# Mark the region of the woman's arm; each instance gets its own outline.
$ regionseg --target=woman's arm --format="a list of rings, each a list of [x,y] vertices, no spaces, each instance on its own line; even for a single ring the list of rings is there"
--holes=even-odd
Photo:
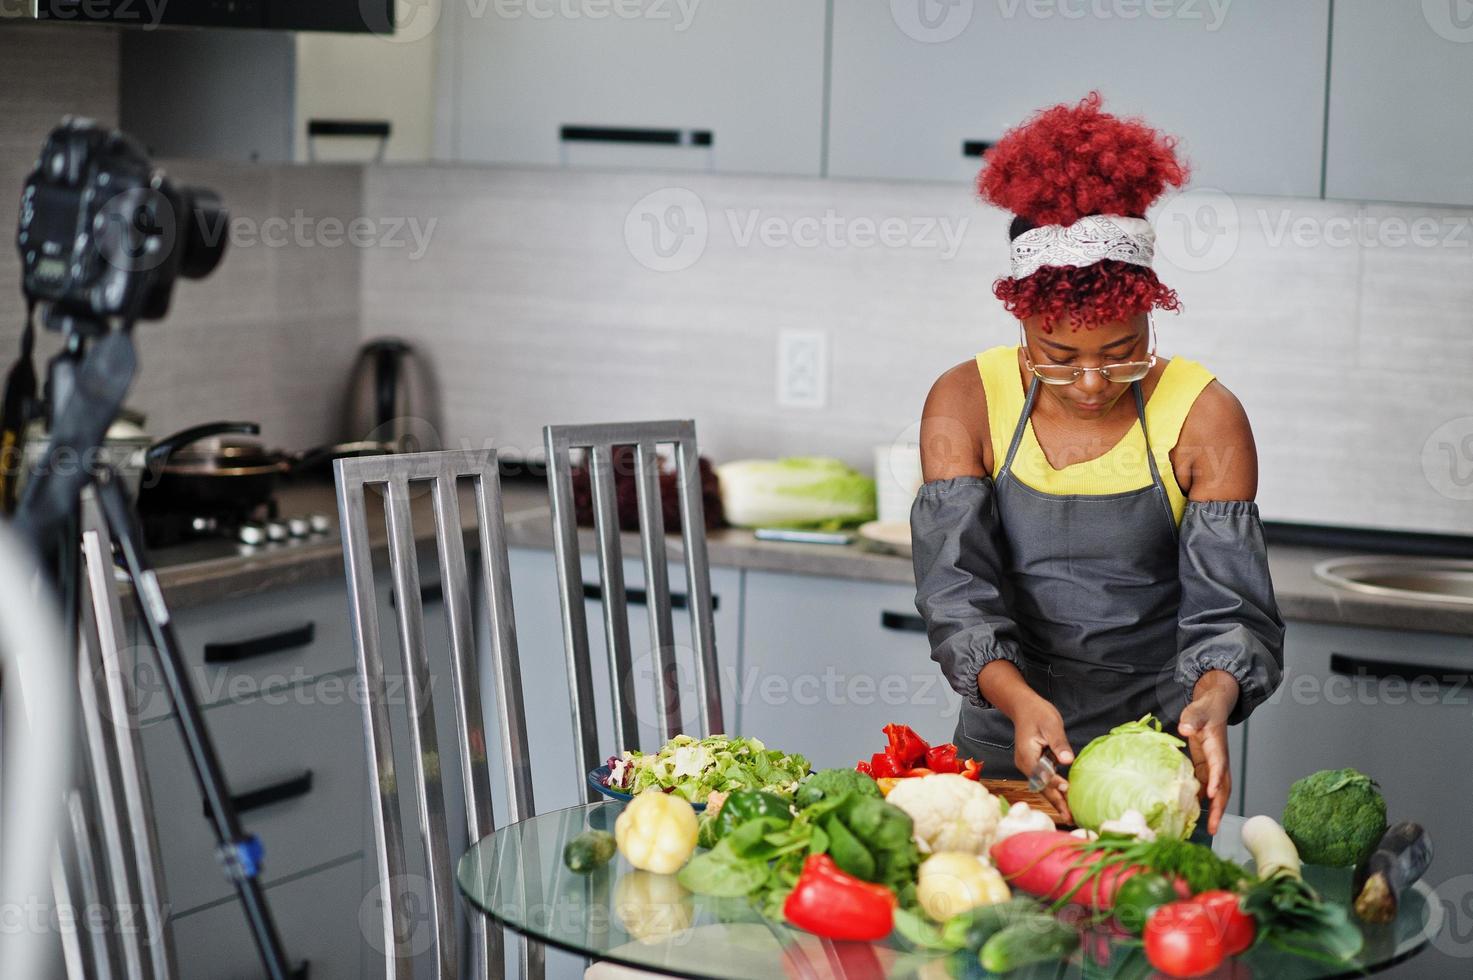
[[[1182,521],[1179,563],[1182,591],[1177,677],[1191,688],[1191,699],[1179,722],[1210,805],[1208,830],[1215,833],[1231,791],[1226,725],[1241,720],[1277,686],[1281,677],[1283,625],[1274,600],[1262,530],[1255,504],[1258,473],[1256,449],[1249,421],[1239,401],[1216,380],[1203,390],[1188,416],[1172,458],[1174,472],[1189,501]]]
[[[932,386],[923,411],[920,440],[924,484],[912,510],[913,557],[917,584],[917,608],[927,623],[933,654],[954,688],[974,704],[995,706],[1012,720],[1015,728],[1015,764],[1024,775],[1031,772],[1044,748],[1051,748],[1062,764],[1073,760],[1060,713],[1028,685],[1017,665],[1022,662],[1004,594],[1000,536],[990,478],[993,464],[984,388],[974,362],[967,361],[949,370]],[[1060,778],[1045,794],[1067,816],[1066,783]]]

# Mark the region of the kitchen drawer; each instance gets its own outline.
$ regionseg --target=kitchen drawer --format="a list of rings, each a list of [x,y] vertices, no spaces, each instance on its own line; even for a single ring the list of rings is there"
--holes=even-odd
[[[346,588],[343,578],[336,576],[321,581],[304,583],[246,598],[228,600],[178,612],[173,625],[200,704],[205,706],[252,698],[265,691],[278,690],[323,674],[353,667],[355,662],[347,611]],[[146,722],[172,712],[153,649],[142,649],[134,673],[139,719]],[[138,643],[147,644],[143,623],[137,623]]]
[[[1469,975],[1468,896],[1473,874],[1473,841],[1467,833],[1466,809],[1473,796],[1473,777],[1460,751],[1470,743],[1473,688],[1467,675],[1473,667],[1473,637],[1337,626],[1294,621],[1287,624],[1284,683],[1269,701],[1257,709],[1248,723],[1246,814],[1281,815],[1292,781],[1320,769],[1354,767],[1377,780],[1387,800],[1389,820],[1413,819],[1429,829],[1436,852],[1427,880],[1435,889],[1445,886],[1449,926],[1436,948],[1385,975],[1410,978],[1464,978]]]
[[[383,962],[367,944],[360,928],[360,911],[365,901],[363,878],[365,859],[361,857],[267,889],[266,896],[292,969],[306,964],[306,980],[355,980],[384,976]],[[239,903],[233,899],[175,918],[172,923],[180,977],[192,980],[259,980],[265,973]]]
[[[884,746],[883,726],[892,722],[908,724],[931,743],[951,740],[961,703],[929,656],[929,645],[915,611],[913,587],[789,574],[750,572],[746,574],[742,660],[737,688],[739,734],[761,738],[768,746],[805,754],[816,768],[851,765]]]
[[[229,787],[235,796],[276,788],[287,798],[261,804],[240,814],[245,831],[256,834],[266,847],[265,876],[269,882],[365,847],[361,821],[357,817],[366,804],[366,768],[361,709],[352,676],[332,675],[302,686],[266,695],[254,702],[224,705],[206,713],[206,720]],[[174,719],[161,719],[142,730],[143,751],[152,791],[170,905],[185,911],[233,892],[214,859],[215,840]]]

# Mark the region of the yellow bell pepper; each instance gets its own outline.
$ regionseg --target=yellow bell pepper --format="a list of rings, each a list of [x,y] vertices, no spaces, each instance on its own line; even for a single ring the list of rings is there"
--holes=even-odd
[[[615,836],[619,852],[636,868],[659,874],[673,874],[684,865],[696,848],[698,837],[698,821],[693,807],[683,798],[651,788],[642,793],[628,804],[615,822]]]
[[[918,871],[916,897],[924,911],[937,922],[943,922],[952,916],[974,907],[997,904],[1009,900],[1011,892],[1002,875],[983,858],[974,854],[962,852],[941,852],[932,855],[920,864]]]

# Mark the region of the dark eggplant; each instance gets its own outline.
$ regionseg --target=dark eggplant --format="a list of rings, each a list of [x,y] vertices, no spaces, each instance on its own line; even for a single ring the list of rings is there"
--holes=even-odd
[[[1430,866],[1433,854],[1431,839],[1423,827],[1413,822],[1403,821],[1389,828],[1373,852],[1358,865],[1353,881],[1354,909],[1358,917],[1369,923],[1389,923],[1395,919],[1400,899],[1405,890],[1423,876]]]

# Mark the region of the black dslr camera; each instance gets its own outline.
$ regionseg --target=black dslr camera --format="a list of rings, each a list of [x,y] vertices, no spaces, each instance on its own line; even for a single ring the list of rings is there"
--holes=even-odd
[[[52,329],[96,336],[115,318],[127,326],[140,319],[153,320],[165,317],[177,277],[197,279],[208,275],[221,261],[228,235],[228,215],[213,192],[175,184],[152,166],[142,146],[122,133],[105,129],[90,120],[70,117],[50,134],[22,192],[17,242],[22,260],[23,289],[30,302],[48,304],[46,323]]]

